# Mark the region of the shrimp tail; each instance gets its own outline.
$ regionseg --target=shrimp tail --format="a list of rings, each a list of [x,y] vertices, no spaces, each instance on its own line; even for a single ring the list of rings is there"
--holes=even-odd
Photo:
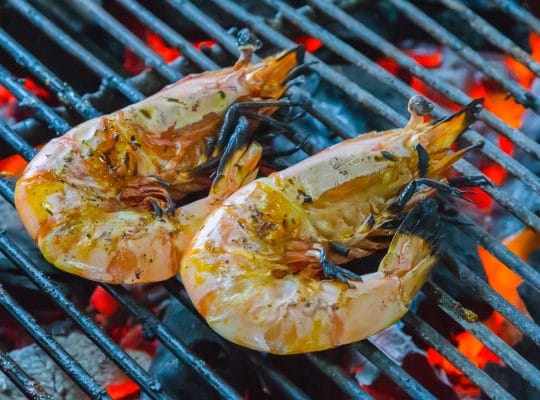
[[[390,245],[387,253],[381,262],[379,270],[387,276],[399,276],[401,284],[401,297],[404,304],[408,304],[427,280],[435,264],[437,257],[438,244],[440,239],[440,219],[437,212],[437,202],[432,199],[427,199],[416,205],[401,223]]]
[[[419,133],[419,142],[427,149],[430,154],[438,153],[449,149],[464,131],[468,129],[477,119],[483,103],[483,99],[477,99],[472,101],[461,110],[440,120],[437,120],[429,124],[428,128]]]
[[[286,50],[274,56],[268,57],[255,64],[248,65],[246,68],[247,72],[247,82],[257,88],[259,97],[264,98],[280,98],[287,89],[286,85],[289,75],[294,68],[303,63],[305,51],[304,46],[297,46],[292,49]]]

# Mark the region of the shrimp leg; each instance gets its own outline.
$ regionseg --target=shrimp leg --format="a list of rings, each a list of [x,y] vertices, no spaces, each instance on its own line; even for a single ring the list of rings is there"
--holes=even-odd
[[[214,154],[219,153],[226,145],[234,129],[233,128],[240,117],[250,110],[263,108],[284,107],[294,107],[304,105],[300,102],[295,102],[288,100],[279,100],[277,101],[264,101],[242,102],[236,103],[230,106],[225,115],[224,120],[218,135],[218,138],[213,149],[212,148]],[[268,121],[269,117],[264,121]]]
[[[257,166],[262,155],[262,146],[256,142],[249,143],[249,123],[246,117],[241,116],[239,120],[220,161],[210,192],[212,197],[223,200],[242,186],[248,183],[255,178],[258,170]]]

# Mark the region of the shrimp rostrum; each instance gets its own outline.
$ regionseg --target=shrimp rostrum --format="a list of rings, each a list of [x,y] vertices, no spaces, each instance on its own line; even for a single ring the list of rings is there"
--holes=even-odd
[[[108,115],[85,122],[47,144],[29,164],[16,185],[15,204],[25,226],[47,260],[62,270],[90,279],[112,283],[139,283],[163,280],[177,274],[181,256],[191,237],[214,204],[209,198],[177,208],[177,202],[187,195],[209,188],[212,182],[209,175],[219,166],[220,174],[219,185],[212,190],[213,200],[223,198],[256,176],[257,164],[262,152],[261,144],[248,142],[246,135],[256,122],[244,119],[236,126],[229,110],[238,111],[238,104],[249,106],[252,114],[267,117],[278,108],[278,101],[286,89],[287,76],[298,66],[302,53],[300,49],[292,49],[252,64],[245,55],[232,67],[188,76],[145,100]],[[231,139],[237,146],[229,150],[227,160],[222,157]]]
[[[257,350],[279,354],[288,354],[322,350],[363,339],[391,325],[406,313],[408,304],[426,280],[436,260],[434,245],[438,235],[438,218],[436,201],[428,198],[436,189],[455,195],[461,193],[440,175],[462,156],[466,149],[451,153],[450,147],[475,118],[479,102],[473,102],[463,110],[441,121],[424,123],[418,114],[414,114],[406,128],[365,134],[336,145],[289,168],[252,182],[228,198],[223,205],[212,212],[194,238],[182,261],[181,278],[193,303],[214,330],[230,341]],[[339,265],[354,258],[360,258],[388,244],[376,239],[394,233],[386,254],[375,273],[355,274]],[[460,181],[470,185],[481,183],[478,177]],[[387,226],[400,224],[397,230]]]

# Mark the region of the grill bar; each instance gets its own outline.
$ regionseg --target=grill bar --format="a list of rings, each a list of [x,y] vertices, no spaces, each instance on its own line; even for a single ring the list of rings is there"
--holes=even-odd
[[[35,76],[45,85],[55,92],[58,99],[66,104],[71,106],[83,117],[87,119],[93,118],[99,114],[97,110],[87,101],[81,98],[75,91],[75,90],[55,76],[51,71],[36,58],[26,50],[12,37],[0,27],[0,46],[8,53],[12,56],[15,61],[29,72]]]
[[[107,31],[112,33],[115,38],[125,44],[136,54],[143,60],[145,64],[154,68],[165,78],[170,81],[176,81],[182,78],[181,74],[167,64],[167,63],[127,29],[96,3],[92,1],[80,0],[74,0],[75,3],[91,15],[94,21]]]
[[[6,352],[0,350],[0,369],[15,385],[28,399],[41,400],[53,400],[52,396],[47,393],[40,384],[27,375],[25,371],[20,368]]]
[[[93,399],[112,399],[106,392],[58,342],[41,328],[35,319],[20,306],[0,284],[0,303],[10,314],[15,319],[29,332],[36,341],[58,365],[67,374]]]
[[[345,393],[354,399],[365,400],[374,400],[372,396],[363,389],[354,378],[346,374],[342,368],[330,361],[320,354],[316,353],[308,353],[304,355],[308,360],[316,366],[335,383]]]
[[[122,288],[104,284],[102,287],[120,302],[134,315],[139,319],[143,326],[143,330],[156,336],[161,342],[165,346],[177,357],[195,370],[208,383],[221,394],[223,398],[240,400],[243,398],[236,391],[236,390],[220,377],[216,372],[212,370],[206,365],[205,361],[199,358],[178,338],[150,312],[144,308],[139,306],[136,302],[127,295],[127,291]]]
[[[408,394],[414,399],[435,400],[435,397],[399,366],[387,356],[367,340],[363,340],[363,341],[353,344],[352,347],[363,355],[373,364],[386,375],[392,379],[396,383]]]
[[[70,125],[65,120],[60,117],[49,107],[22,86],[4,67],[0,65],[0,83],[4,86],[18,99],[21,106],[29,107],[33,109],[39,117],[49,124],[49,126],[59,134],[64,133],[70,129]]]
[[[528,53],[523,50],[515,43],[486,21],[460,2],[455,0],[438,0],[443,4],[450,9],[458,13],[460,17],[467,21],[470,26],[485,39],[493,45],[520,62],[536,75],[540,77],[540,64],[533,59]]]
[[[37,268],[33,262],[4,234],[0,233],[0,251],[11,261],[20,267],[34,284],[53,299],[58,306],[65,312],[96,345],[103,351],[131,378],[141,386],[142,390],[146,393],[153,399],[166,399],[170,398],[164,392],[159,382],[149,375],[128,355],[103,332],[90,318],[80,311],[74,303],[70,301],[54,282],[53,282]],[[2,193],[6,188],[2,184]],[[12,199],[13,193],[10,194]]]
[[[67,52],[73,55],[80,60],[86,62],[86,66],[91,69],[104,80],[101,82],[108,86],[109,84],[133,102],[142,100],[146,97],[137,89],[132,86],[99,59],[79,44],[31,5],[24,0],[8,0],[9,4],[13,7],[23,16],[55,42]]]
[[[444,261],[447,266],[454,271],[458,278],[482,298],[497,311],[532,340],[537,346],[540,345],[540,327],[530,319],[524,316],[519,310],[491,288],[491,287],[467,267],[458,261],[445,256]]]
[[[179,48],[186,57],[204,69],[209,69],[210,66],[217,67],[214,62],[201,53],[195,51],[192,45],[158,19],[151,13],[134,1],[128,0],[115,0],[139,18],[168,42]],[[347,94],[361,103],[365,102],[367,107],[384,117],[386,115],[387,119],[397,125],[402,125],[405,119],[388,106],[377,99],[325,64],[314,67],[313,69],[319,69],[322,71],[321,76],[344,90]],[[174,6],[182,12],[188,19],[198,21],[197,25],[203,30],[210,32],[212,36],[218,40],[229,52],[236,55],[238,50],[234,41],[222,27],[203,13],[189,2],[180,0],[167,0]],[[494,292],[479,278],[467,269],[471,276],[485,286],[484,291],[486,298],[489,294],[491,300],[487,299],[485,300],[493,302],[500,301],[496,303],[508,310],[505,315],[512,322],[516,321],[523,326],[528,329],[529,334],[533,336],[538,333],[533,330],[530,325],[539,328],[528,320],[514,308],[508,308],[509,304]],[[340,387],[346,387],[354,385],[358,388],[357,384],[353,379],[348,377],[340,367],[325,359],[316,354],[315,358],[320,357],[314,361],[310,361],[324,366],[319,368],[329,376],[334,376],[333,380],[340,379],[341,384]],[[491,191],[496,194],[492,197],[498,196],[500,200],[506,201],[507,208],[513,213],[521,216],[519,217],[527,220],[529,226],[538,226],[538,218],[528,210],[521,206],[514,204],[513,199],[499,188],[495,188]],[[246,12],[248,19],[253,18],[253,25],[260,25],[257,27],[269,35],[270,39],[267,37],[268,40],[280,47],[290,47],[292,42],[287,38],[265,24],[262,18],[254,16]],[[526,270],[531,267],[521,261],[512,253],[501,244],[491,237],[495,243],[491,243],[489,239],[485,242],[492,248],[487,251],[498,253],[498,259],[505,258],[514,262],[514,268],[522,268],[522,273],[526,274],[531,272]],[[116,26],[122,26],[111,16],[98,6],[94,5],[92,7],[97,7],[99,16],[101,12],[107,16],[102,18],[105,22],[98,23],[108,32],[114,36],[118,38],[117,31],[111,30],[115,25],[110,26],[109,23],[113,21]],[[13,132],[5,131],[0,126],[0,132],[3,137],[8,137],[7,141],[13,146],[18,146],[23,149],[22,141],[17,135],[13,136]],[[466,366],[463,368],[475,368],[472,364],[468,365],[467,360],[456,351],[457,354],[450,352],[450,362],[460,364],[456,366],[464,371],[459,365]],[[8,181],[0,180],[0,193],[6,197],[11,203],[13,194],[11,185]],[[406,386],[408,374],[403,371],[402,375],[400,367],[394,364],[397,369],[396,376],[401,375],[402,380],[396,382],[402,387]],[[484,375],[488,376],[482,371],[477,369],[478,373],[473,380],[478,384],[477,380],[481,380],[486,385],[491,385],[492,380],[486,380]],[[283,380],[280,376],[279,371],[275,370],[276,374],[272,373],[268,375],[270,380],[284,385]],[[452,347],[445,339],[432,334],[431,339],[438,341],[445,345]],[[496,398],[503,397],[508,393],[504,392],[492,392],[489,394]],[[220,2],[227,5],[218,4],[221,8],[231,7],[231,1],[225,0]],[[119,291],[120,301],[123,302],[132,300]],[[364,391],[356,394],[362,398],[370,398],[368,394]],[[292,398],[296,398],[294,392],[297,389],[293,384],[292,391],[287,394]],[[4,237],[0,238],[0,247],[3,251],[4,245],[3,243]],[[156,57],[161,60],[160,57],[147,47],[145,48]],[[482,229],[475,225],[473,227],[480,230],[481,236],[486,234]],[[80,52],[76,56],[84,61],[84,54]],[[381,366],[382,372],[387,373],[388,366]],[[129,83],[124,81],[128,90],[134,87]],[[139,316],[143,315],[147,311],[143,309],[139,309]],[[128,37],[138,39],[128,31],[126,29]],[[307,151],[320,150],[308,145],[306,148],[311,147]],[[168,37],[163,33],[163,29],[169,29]],[[10,0],[10,2],[21,3],[25,0]],[[346,137],[351,134],[347,130],[345,135],[339,135],[342,137]],[[466,167],[469,171],[476,168],[470,165]],[[238,12],[232,12],[232,15],[238,18]],[[528,185],[533,185],[536,181],[530,180]],[[321,119],[325,116],[320,113],[317,118]],[[33,155],[29,152],[27,152],[27,159]],[[136,52],[141,58],[145,58],[141,54]],[[522,321],[524,319],[530,324],[528,325]],[[439,350],[440,346],[439,343],[435,348]],[[233,4],[233,6],[237,7],[243,11],[242,8]],[[379,358],[382,353],[375,349],[378,352]],[[15,251],[13,257],[18,257]],[[336,130],[336,123],[332,129]],[[520,131],[513,132],[519,135]],[[331,126],[327,120],[327,126]],[[172,68],[170,67],[165,64],[166,68]],[[184,41],[179,41],[179,37]],[[132,305],[138,306],[134,302]],[[246,25],[252,25],[250,22]],[[252,26],[254,29],[258,26]],[[157,320],[153,321],[159,324]],[[251,361],[256,365],[258,363]],[[488,386],[483,387],[479,385],[483,389]],[[496,389],[501,387],[497,385]],[[424,388],[419,386],[420,390]],[[397,121],[397,123],[392,121],[393,120]],[[507,315],[511,316],[512,320]],[[308,355],[309,358],[313,355]],[[407,317],[408,318],[419,317]]]
[[[319,61],[313,67],[322,77],[352,96],[353,100],[356,100],[396,126],[404,126],[407,121],[404,117],[397,113],[387,105],[366,92],[353,82],[336,71],[314,56],[306,55],[307,61]],[[295,44],[290,40],[264,23],[263,19],[248,12],[229,0],[216,1],[211,0],[218,6],[237,18],[276,46],[282,48],[286,48]],[[501,189],[495,186],[482,188],[488,193],[500,204],[508,210],[527,226],[536,231],[540,231],[540,218],[531,212]],[[210,34],[219,33],[221,27],[203,14],[198,9],[191,20]],[[481,175],[480,171],[464,160],[460,160],[454,167],[466,175]],[[230,52],[234,51],[234,41],[229,36],[215,36]],[[182,7],[176,7],[190,20],[188,1],[182,1]],[[368,103],[363,103],[353,94],[357,92],[367,93],[367,97],[361,100],[371,97]],[[520,169],[526,171],[526,175],[535,181],[539,179],[521,165]],[[174,4],[180,0],[168,0]],[[505,163],[499,164],[505,167],[509,166]]]
[[[5,123],[0,120],[0,138],[8,144],[27,161],[31,159],[37,154],[37,150],[33,148]]]
[[[410,20],[437,40],[449,47],[481,72],[495,81],[505,90],[512,94],[515,100],[526,107],[533,109],[536,113],[540,111],[540,104],[537,97],[525,90],[518,84],[510,79],[492,64],[446,29],[440,25],[420,9],[409,2],[405,0],[388,0]]]
[[[477,317],[470,314],[471,312],[463,307],[460,303],[454,300],[443,290],[431,280],[424,286],[423,291],[436,302],[441,309],[455,321],[485,344],[507,365],[515,371],[531,384],[535,389],[540,389],[540,372],[531,364],[505,342],[487,328],[483,323],[476,320]]]
[[[504,12],[511,16],[517,21],[522,22],[529,26],[532,30],[538,34],[540,34],[540,21],[536,17],[512,0],[489,0],[496,5]]]
[[[401,50],[359,21],[352,17],[340,8],[333,4],[322,0],[307,0],[309,4],[315,7],[328,16],[339,22],[358,38],[374,48],[380,51],[386,56],[396,61],[399,65],[437,90],[453,101],[463,106],[472,100],[470,96],[438,77],[430,71],[408,56]],[[480,119],[493,128],[508,138],[525,151],[540,159],[540,145],[525,135],[520,131],[509,126],[485,108],[480,113]]]
[[[148,26],[151,30],[159,35],[170,45],[181,51],[183,56],[184,56],[197,65],[203,70],[214,70],[220,68],[217,64],[205,55],[197,50],[188,40],[171,28],[136,1],[132,0],[115,0],[142,22]]]
[[[473,364],[466,358],[453,346],[447,341],[433,328],[422,319],[410,311],[402,320],[408,328],[418,335],[441,354],[457,368],[465,374],[491,399],[514,399],[511,395],[497,383],[484,371],[480,369]]]
[[[246,352],[247,357],[252,364],[256,366],[262,375],[267,379],[277,384],[278,390],[287,398],[293,400],[308,400],[311,398],[308,396],[291,381],[260,355],[254,352],[248,351],[250,352]]]
[[[482,246],[494,256],[508,267],[519,275],[531,285],[540,291],[540,273],[518,257],[482,228],[477,225],[469,218],[463,215],[457,216],[457,221],[463,231],[479,241]]]
[[[320,26],[310,21],[309,19],[281,1],[273,0],[263,0],[268,4],[276,8],[285,17],[295,25],[311,35],[317,36],[326,46],[355,65],[360,67],[367,73],[382,83],[390,87],[406,99],[410,98],[418,93],[400,80],[347,44]],[[525,167],[507,155],[491,142],[487,141],[478,133],[472,130],[469,130],[461,136],[472,143],[479,142],[484,142],[483,152],[494,161],[503,165],[507,170],[517,174],[524,182],[527,181],[529,185],[535,192],[540,193],[540,179],[533,174]],[[443,117],[447,115],[442,108],[435,106],[433,114],[437,117]]]

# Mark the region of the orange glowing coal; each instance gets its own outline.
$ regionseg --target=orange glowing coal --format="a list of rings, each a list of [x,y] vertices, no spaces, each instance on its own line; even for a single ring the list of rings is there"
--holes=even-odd
[[[106,391],[112,399],[117,400],[134,400],[139,398],[140,391],[140,387],[134,382],[129,379],[121,383],[113,385],[109,385],[106,387]]]
[[[487,276],[488,282],[492,288],[523,313],[528,314],[525,306],[517,290],[518,286],[523,282],[521,278],[483,248],[479,247],[478,252]],[[507,248],[523,260],[526,261],[531,253],[540,247],[540,236],[529,229],[525,229],[503,241]],[[513,345],[520,341],[523,334],[507,321],[503,316],[496,312],[494,312],[485,323],[491,329],[510,345]]]

